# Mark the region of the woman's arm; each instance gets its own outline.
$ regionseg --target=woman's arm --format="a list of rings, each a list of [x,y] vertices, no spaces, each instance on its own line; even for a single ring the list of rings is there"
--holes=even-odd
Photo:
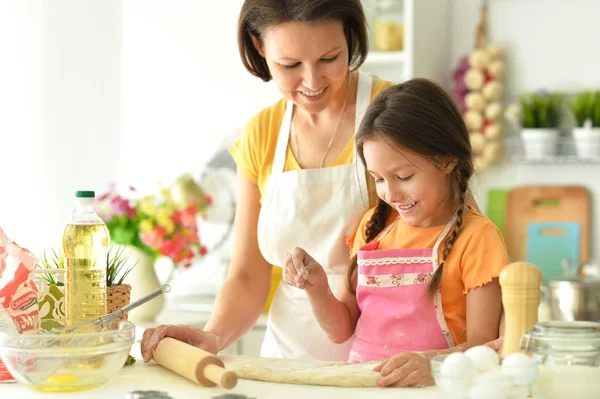
[[[234,227],[234,242],[232,258],[227,277],[215,300],[213,312],[204,330],[215,334],[219,339],[219,350],[223,349],[235,342],[251,329],[263,310],[270,290],[272,266],[264,258],[259,249],[257,237],[258,216],[260,211],[260,194],[257,185],[252,182],[242,173],[238,172],[237,176],[238,188],[238,200],[236,208]]]

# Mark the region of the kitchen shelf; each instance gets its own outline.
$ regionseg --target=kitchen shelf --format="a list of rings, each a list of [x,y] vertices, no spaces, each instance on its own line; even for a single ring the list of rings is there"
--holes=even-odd
[[[402,51],[390,51],[388,52],[369,52],[365,63],[370,64],[396,64],[404,62],[406,59],[406,54]]]
[[[595,165],[600,164],[600,157],[592,158],[579,158],[576,154],[573,139],[570,134],[566,134],[559,139],[556,154],[537,159],[527,158],[524,152],[522,141],[519,137],[509,137],[504,140],[504,150],[507,162],[514,164],[535,165]]]
[[[381,79],[397,83],[413,78],[417,76],[431,79],[438,82],[445,82],[447,78],[447,72],[440,66],[449,65],[449,40],[448,35],[449,23],[448,14],[450,10],[450,0],[393,0],[402,7],[403,35],[403,49],[399,51],[370,51],[361,68],[364,72],[374,75]],[[374,32],[373,28],[376,24],[377,18],[377,0],[361,0],[364,8],[368,26],[370,27],[369,38],[369,48],[375,49]]]

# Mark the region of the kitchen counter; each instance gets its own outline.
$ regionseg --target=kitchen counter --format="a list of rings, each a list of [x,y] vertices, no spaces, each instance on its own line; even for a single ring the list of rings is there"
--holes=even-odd
[[[172,399],[230,399],[225,395],[243,395],[255,399],[320,399],[343,398],[352,399],[376,397],[380,399],[392,398],[397,399],[407,398],[414,399],[440,399],[444,397],[436,387],[420,388],[350,388],[328,387],[281,384],[244,380],[239,380],[237,386],[231,390],[225,390],[221,388],[210,388],[199,386],[153,362],[145,364],[140,360],[134,365],[125,367],[105,385],[93,390],[68,393],[47,393],[37,392],[23,385],[11,383],[0,385],[0,396],[5,399],[92,398],[128,399],[132,397],[129,392],[139,390],[154,390],[166,392]],[[139,360],[137,353],[132,353]]]

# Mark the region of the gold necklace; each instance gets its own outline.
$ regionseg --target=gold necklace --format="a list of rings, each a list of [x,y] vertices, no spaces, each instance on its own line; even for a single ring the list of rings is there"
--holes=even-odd
[[[347,86],[341,113],[332,136],[323,157],[322,163],[320,168],[323,168],[325,164],[326,158],[331,147],[337,134],[338,129],[342,119],[345,109],[348,95],[351,78],[351,72],[349,72],[348,77]],[[296,149],[296,157],[299,165],[301,164],[300,157],[300,152],[298,142],[298,137],[295,125],[295,119],[292,124],[292,135],[293,133]]]

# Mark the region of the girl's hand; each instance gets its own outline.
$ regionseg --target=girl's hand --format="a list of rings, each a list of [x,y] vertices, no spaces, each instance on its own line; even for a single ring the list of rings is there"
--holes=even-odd
[[[418,353],[404,352],[384,361],[373,369],[381,372],[381,378],[378,383],[380,387],[389,386],[407,387],[414,386],[419,387],[433,385],[434,381],[433,377],[431,373],[429,360],[424,356]]]
[[[493,349],[499,354],[501,354],[501,352],[503,344],[504,337],[501,337],[497,339],[486,343],[485,342],[485,346],[487,346]]]
[[[283,269],[283,281],[289,285],[311,292],[325,290],[329,287],[326,274],[322,266],[318,263],[305,251],[301,248],[297,247],[290,253],[286,254]]]

